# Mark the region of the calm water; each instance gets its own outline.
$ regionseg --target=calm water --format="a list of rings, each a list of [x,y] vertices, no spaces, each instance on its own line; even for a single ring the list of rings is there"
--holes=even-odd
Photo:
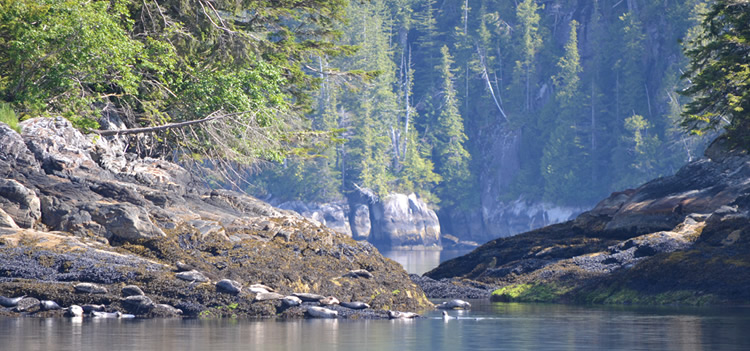
[[[385,256],[401,264],[405,268],[407,272],[420,275],[436,267],[441,263],[447,260],[469,253],[472,250],[445,250],[441,251],[431,250],[385,250],[380,252]]]
[[[363,321],[331,320],[213,320],[157,320],[76,319],[0,318],[0,351],[11,350],[39,351],[54,350],[104,350],[108,351],[191,350],[443,350],[750,350],[750,307],[730,308],[658,308],[581,306],[491,303],[487,301],[472,301],[473,309],[469,311],[450,311],[451,315],[459,319],[443,320],[439,311],[427,311],[423,320],[379,320]],[[441,262],[466,252],[412,251],[390,251],[383,254],[402,264],[411,273],[423,274]]]
[[[378,320],[374,321],[318,320],[275,321],[231,320],[210,321],[196,320],[127,320],[0,318],[0,350],[130,350],[401,350],[704,350],[750,350],[750,309],[624,308],[494,303],[473,301],[474,309],[466,312],[449,312],[460,319],[444,321],[437,311],[426,313],[426,319],[403,321]]]

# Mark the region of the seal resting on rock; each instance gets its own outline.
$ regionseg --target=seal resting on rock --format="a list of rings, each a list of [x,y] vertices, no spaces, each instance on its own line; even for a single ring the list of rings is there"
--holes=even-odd
[[[310,293],[293,293],[292,295],[297,297],[303,301],[308,302],[321,302],[319,301],[323,299],[326,297],[321,295]]]
[[[353,270],[345,274],[343,277],[358,278],[365,278],[370,279],[374,277],[370,272],[364,269],[356,269],[358,270]]]
[[[60,307],[55,301],[47,300],[44,300],[40,301],[40,306],[42,310],[56,310],[61,309],[61,305]]]
[[[190,270],[192,271],[187,271],[176,273],[176,277],[183,280],[193,282],[208,282],[209,278],[207,277],[202,273],[196,270]]]
[[[439,309],[470,309],[472,305],[468,302],[463,300],[457,299],[455,299],[450,301],[444,302],[443,303],[436,306],[435,307]]]
[[[0,296],[0,304],[4,307],[15,307],[18,303],[20,301],[27,296],[25,295],[22,296],[14,298],[9,298],[4,296]]]
[[[415,313],[411,312],[407,312],[393,311],[392,310],[387,312],[390,319],[411,319],[419,317],[419,315]]]
[[[127,285],[121,289],[121,292],[124,298],[125,297],[140,295],[145,295],[141,288],[135,285]]]
[[[90,313],[94,311],[103,311],[105,310],[105,306],[101,304],[98,305],[94,304],[87,304],[80,306],[82,308],[83,312],[84,313]]]
[[[287,296],[282,299],[282,303],[286,306],[290,307],[294,306],[298,306],[302,304],[302,300],[299,298],[295,296]]]
[[[120,318],[122,315],[122,313],[118,311],[114,312],[101,312],[96,311],[92,312],[92,317],[99,318]]]
[[[346,308],[353,309],[357,310],[370,308],[370,307],[367,303],[356,301],[352,302],[340,302],[339,305]]]
[[[323,306],[327,306],[339,304],[340,302],[336,297],[330,296],[319,301],[319,303]]]
[[[338,311],[331,310],[326,308],[314,306],[307,308],[307,314],[314,318],[336,318],[338,315]]]
[[[83,308],[80,306],[76,305],[72,305],[67,308],[66,316],[67,315],[73,317],[82,317],[84,312]]]
[[[236,281],[229,279],[223,279],[215,284],[218,291],[231,294],[240,294],[242,287],[240,283]]]
[[[96,294],[105,294],[108,292],[107,289],[101,286],[91,283],[81,283],[73,285],[75,292],[81,293]]]

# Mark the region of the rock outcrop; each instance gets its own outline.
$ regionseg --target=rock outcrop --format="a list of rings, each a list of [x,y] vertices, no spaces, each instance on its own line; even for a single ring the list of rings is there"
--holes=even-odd
[[[111,137],[83,136],[63,118],[37,118],[21,122],[22,135],[0,123],[0,272],[0,296],[26,295],[42,300],[53,300],[62,306],[102,304],[110,311],[122,309],[144,316],[174,316],[179,308],[185,316],[251,316],[298,315],[285,313],[280,300],[255,299],[256,294],[242,287],[261,282],[283,295],[307,292],[336,297],[344,301],[365,301],[374,309],[394,308],[417,310],[430,306],[422,291],[410,281],[406,272],[396,263],[382,257],[372,245],[354,240],[289,211],[280,210],[250,196],[225,190],[206,189],[179,165],[161,160],[138,157],[128,152],[128,142]],[[133,308],[133,299],[120,294],[129,285],[140,287],[150,308]],[[96,284],[106,290],[99,294],[75,292],[80,283]],[[216,288],[215,283],[224,279],[235,281],[236,293],[228,294]],[[372,280],[344,277],[349,271],[364,269],[372,274]],[[176,275],[187,266],[202,279],[182,280]],[[108,115],[107,125],[117,128],[117,120]]]
[[[686,165],[674,175],[654,180],[636,189],[615,193],[572,221],[546,227],[509,238],[501,238],[488,243],[469,254],[446,262],[425,275],[434,279],[449,278],[463,278],[501,286],[492,297],[500,301],[551,301],[595,303],[697,304],[712,303],[750,303],[750,297],[750,231],[750,156],[744,151],[729,150],[721,137],[708,148],[705,158]]]
[[[438,248],[440,244],[440,225],[437,215],[420,199],[413,193],[409,195],[399,194],[391,194],[370,206],[372,229],[368,240],[377,246],[395,248],[421,246],[428,248],[433,247]]]
[[[354,201],[325,204],[306,204],[299,201],[295,201],[282,203],[277,207],[294,211],[309,219],[322,224],[336,231],[347,235],[357,240],[366,240],[378,247],[386,249],[397,248],[428,248],[439,249],[441,245],[440,234],[440,223],[436,214],[425,202],[413,193],[408,195],[402,194],[392,194],[383,198],[365,199],[365,197],[356,197]]]

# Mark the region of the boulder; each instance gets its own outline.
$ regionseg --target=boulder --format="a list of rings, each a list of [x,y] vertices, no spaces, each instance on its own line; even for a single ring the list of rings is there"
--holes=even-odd
[[[152,239],[165,236],[165,233],[152,222],[147,212],[142,208],[130,203],[118,203],[114,204],[103,204],[89,211],[93,220],[105,228],[106,232],[105,237],[108,239],[117,239],[123,241],[136,241],[144,239]]]
[[[35,192],[29,189],[18,181],[11,179],[0,179],[0,208],[12,218],[16,225],[22,228],[32,228],[40,221],[42,214],[40,201]]]
[[[370,214],[369,207],[364,204],[357,204],[350,213],[352,218],[350,219],[352,232],[352,237],[357,240],[367,240],[370,235],[372,227],[370,218]]]
[[[53,118],[33,118],[19,123],[22,133],[29,136],[26,140],[26,145],[40,163],[43,169],[49,174],[58,171],[69,171],[81,167],[91,170],[99,167],[90,156],[90,152],[93,148],[91,141],[73,127],[69,121],[61,116]]]
[[[413,193],[409,195],[401,194],[391,194],[371,206],[371,214],[373,219],[371,236],[367,240],[378,246],[395,248],[409,246],[440,247],[440,224],[436,214],[430,207]]]

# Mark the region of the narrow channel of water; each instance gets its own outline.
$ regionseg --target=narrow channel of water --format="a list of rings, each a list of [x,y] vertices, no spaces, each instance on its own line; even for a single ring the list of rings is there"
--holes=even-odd
[[[471,252],[471,250],[390,250],[384,250],[380,252],[385,256],[401,264],[408,273],[421,275],[431,270],[436,267],[441,263],[445,261]]]
[[[668,308],[600,307],[559,305],[491,303],[487,301],[472,301],[474,307],[469,311],[451,311],[450,315],[459,319],[443,320],[439,311],[426,312],[424,320],[381,320],[359,321],[337,320],[189,320],[169,319],[141,320],[91,319],[74,320],[67,318],[46,319],[0,317],[0,350],[71,350],[143,351],[158,350],[413,350],[694,350],[750,350],[750,308]]]

